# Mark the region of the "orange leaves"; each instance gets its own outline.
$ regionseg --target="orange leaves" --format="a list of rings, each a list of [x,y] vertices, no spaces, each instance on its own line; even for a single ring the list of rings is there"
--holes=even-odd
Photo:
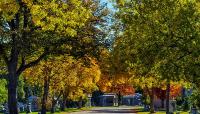
[[[118,76],[113,77],[109,77],[109,75],[102,75],[100,81],[98,83],[99,89],[103,92],[109,92],[120,93],[122,95],[127,95],[134,94],[135,92],[134,88],[131,85],[128,81],[130,81],[127,79],[129,79],[127,75],[123,74],[125,75],[121,74],[116,75]]]
[[[119,93],[122,95],[131,95],[135,93],[135,89],[130,85],[126,84],[119,84],[117,85],[112,87],[112,92]]]
[[[110,89],[112,85],[112,79],[111,81],[107,75],[101,75],[101,77],[97,84],[99,88],[102,92],[110,92]]]
[[[181,95],[182,88],[184,88],[179,84],[174,85],[176,84],[172,84],[170,88],[170,97],[173,98],[177,97],[177,96]]]
[[[173,99],[179,96],[180,95],[181,95],[182,90],[183,86],[180,84],[171,84],[170,87],[170,98]],[[158,88],[154,88],[155,93],[157,97],[161,99],[165,99],[166,97],[166,89]]]

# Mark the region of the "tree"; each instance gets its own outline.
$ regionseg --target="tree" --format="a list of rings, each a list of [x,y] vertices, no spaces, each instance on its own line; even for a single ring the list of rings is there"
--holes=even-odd
[[[101,91],[104,92],[112,92],[117,94],[118,96],[118,105],[121,105],[122,101],[122,96],[125,95],[130,95],[135,93],[135,91],[130,82],[130,79],[132,75],[130,75],[128,70],[126,69],[126,65],[122,63],[126,61],[120,56],[119,52],[120,51],[114,48],[112,51],[110,51],[107,49],[103,48],[100,55],[100,66],[102,74],[100,81],[99,80],[98,85]]]
[[[38,85],[42,88],[43,92],[41,104],[42,104],[42,108],[41,112],[42,114],[46,114],[47,107],[47,102],[49,95],[51,91],[55,91],[55,90],[59,91],[59,89],[62,83],[61,82],[64,78],[64,77],[63,73],[67,70],[69,69],[69,65],[71,61],[67,61],[70,59],[65,59],[64,57],[61,57],[57,58],[51,58],[47,61],[41,61],[38,65],[33,67],[32,69],[28,69],[25,74],[27,76],[25,76],[28,83],[32,84],[32,86]],[[53,97],[54,99],[54,96]]]
[[[199,36],[199,29],[198,25],[199,21],[199,1],[191,0],[193,1],[181,0],[163,0],[165,1],[155,0],[146,1],[144,0],[137,0],[133,1],[120,0],[118,3],[119,13],[118,11],[118,16],[121,21],[123,25],[123,29],[122,34],[118,39],[120,39],[118,44],[122,51],[121,52],[127,60],[127,62],[132,70],[136,72],[136,74],[144,75],[148,73],[153,73],[161,76],[161,78],[167,80],[167,92],[166,113],[169,114],[169,107],[170,85],[170,80],[174,81],[184,77],[184,72],[188,72],[185,69],[189,68],[189,64],[192,58],[197,58],[198,53],[194,50],[199,50],[197,44]]]
[[[88,94],[97,89],[97,88],[96,84],[100,77],[100,71],[98,67],[98,65],[95,60],[87,57],[82,59],[77,60],[71,56],[70,56],[64,55],[66,56],[56,57],[52,57],[46,61],[41,61],[38,65],[26,70],[25,74],[26,82],[33,86],[37,85],[42,88],[43,93],[42,96],[42,114],[46,113],[47,106],[47,102],[50,97],[51,105],[51,112],[54,113],[57,102],[63,96],[63,100],[62,107],[64,111],[67,99],[78,100],[80,100],[80,98],[85,98],[87,94]],[[89,59],[88,61],[83,61],[87,58]],[[83,63],[87,62],[87,64]]]
[[[65,84],[65,85],[63,88],[63,103],[62,110],[66,109],[65,108],[66,102],[68,98],[69,101],[69,99],[74,101],[78,101],[82,102],[82,99],[87,98],[87,95],[92,93],[94,91],[98,89],[97,85],[95,84],[99,81],[101,73],[100,70],[99,66],[97,62],[94,58],[87,57],[85,58],[79,59],[78,61],[74,63],[74,69],[69,72],[67,73],[69,73],[65,79],[63,80]],[[88,59],[86,62],[85,59]],[[83,106],[78,106],[81,107]]]
[[[109,92],[116,93],[118,96],[118,105],[121,105],[122,103],[122,96],[127,95],[131,95],[135,94],[135,90],[132,85],[132,84],[129,79],[131,78],[126,74],[110,75],[108,75],[102,74],[100,79],[97,84],[98,84],[99,89],[103,92]]]
[[[158,88],[163,88],[163,86],[165,83],[165,81],[162,81],[160,77],[155,75],[156,74],[149,74],[145,76],[137,76],[133,75],[130,80],[131,80],[134,87],[140,87],[143,91],[144,94],[143,94],[145,98],[145,103],[148,97],[150,98],[150,112],[153,113],[155,112],[154,107],[154,98],[156,93],[155,89]]]
[[[82,26],[83,26],[87,19],[90,15],[90,10],[83,6],[84,2],[77,0],[73,0],[65,1],[61,0],[51,1],[45,0],[41,1],[29,0],[4,0],[0,2],[0,51],[1,61],[3,60],[8,71],[4,74],[1,74],[0,77],[8,80],[8,105],[10,114],[18,114],[17,109],[17,99],[16,94],[17,82],[21,73],[26,69],[36,64],[47,55],[52,52],[55,53],[59,51],[56,51],[62,49],[67,46],[62,44],[69,42],[69,39],[77,34],[77,29]]]
[[[79,29],[77,33],[76,39],[73,40],[73,44],[72,48],[70,52],[73,56],[78,57],[84,57],[87,53],[87,56],[94,57],[98,59],[101,52],[101,49],[107,46],[106,41],[107,35],[108,37],[109,32],[108,28],[109,28],[108,24],[109,24],[108,20],[110,13],[109,9],[108,9],[106,4],[101,2],[100,0],[87,0],[87,2],[84,6],[90,8],[91,12],[90,19],[89,17],[85,23],[85,26]]]
[[[170,86],[170,99],[174,99],[179,96],[181,95],[182,90],[185,85],[184,84],[186,83],[182,84],[177,84],[181,82],[183,81],[180,81],[180,82],[176,83],[178,82],[171,82],[172,84]],[[161,105],[162,103],[161,107],[164,108],[164,101],[166,98],[166,86],[163,85],[161,89],[161,87],[159,88],[154,88],[155,94],[160,100],[161,98]]]

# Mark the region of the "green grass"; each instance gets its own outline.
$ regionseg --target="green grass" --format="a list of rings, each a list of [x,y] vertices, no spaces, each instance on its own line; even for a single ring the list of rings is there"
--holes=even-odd
[[[137,114],[150,114],[150,112],[148,112],[144,111],[144,108],[140,106],[136,106],[138,107],[134,107],[134,111],[135,110]],[[157,111],[153,114],[166,114],[166,112],[164,111]],[[180,114],[189,114],[189,112],[178,111],[179,113]],[[176,114],[176,113],[175,112],[175,114]]]
[[[153,114],[166,114],[166,112],[164,111],[159,111],[155,113]],[[137,114],[151,114],[148,112],[137,112]],[[181,112],[178,114],[189,114],[189,112]],[[176,114],[176,113],[175,112],[175,114]]]
[[[90,107],[84,107],[79,109],[77,108],[66,108],[64,112],[56,112],[53,114],[67,114],[71,112],[76,112],[90,110],[92,108]],[[31,112],[33,113],[29,113],[32,114],[38,114],[38,112]],[[47,112],[47,114],[52,114],[49,112]],[[22,114],[27,114],[25,113],[19,113]]]

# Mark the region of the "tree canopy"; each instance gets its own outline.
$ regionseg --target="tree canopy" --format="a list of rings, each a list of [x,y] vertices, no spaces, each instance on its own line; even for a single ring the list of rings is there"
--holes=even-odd
[[[199,60],[199,44],[198,46],[199,38],[199,20],[200,14],[199,5],[199,1],[195,0],[155,0],[119,0],[117,6],[119,9],[117,16],[121,23],[123,28],[120,35],[116,40],[114,47],[119,50],[120,54],[128,65],[127,69],[128,69],[136,75],[141,76],[147,76],[150,74],[154,74],[159,76],[163,80],[167,80],[168,84],[167,88],[169,98],[170,86],[170,80],[177,81],[181,79],[186,79],[185,76],[188,76],[187,79],[193,78],[194,74],[187,75],[190,71],[194,73],[199,70],[194,70],[193,65],[197,67]]]

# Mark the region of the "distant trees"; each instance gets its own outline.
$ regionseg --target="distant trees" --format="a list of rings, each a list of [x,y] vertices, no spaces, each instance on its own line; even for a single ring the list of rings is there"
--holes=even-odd
[[[121,105],[122,100],[122,96],[125,95],[132,95],[135,93],[135,89],[134,89],[130,80],[131,76],[132,77],[128,72],[124,71],[124,64],[120,62],[120,57],[119,55],[115,53],[115,51],[110,52],[106,49],[103,49],[100,56],[100,63],[101,73],[101,77],[98,83],[97,82],[99,89],[103,92],[112,92],[117,94],[118,96],[118,104]]]

